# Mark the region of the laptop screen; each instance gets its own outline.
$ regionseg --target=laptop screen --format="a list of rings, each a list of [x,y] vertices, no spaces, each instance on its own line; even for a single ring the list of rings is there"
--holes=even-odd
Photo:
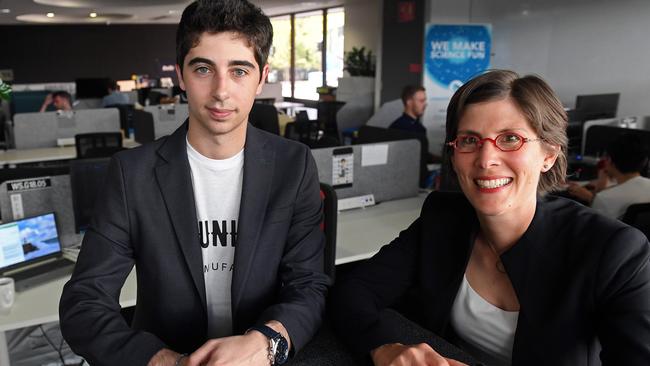
[[[47,213],[39,216],[21,219],[16,221],[0,224],[0,272],[16,268],[52,257],[58,256],[61,252],[61,247],[58,236],[55,216],[54,213]]]

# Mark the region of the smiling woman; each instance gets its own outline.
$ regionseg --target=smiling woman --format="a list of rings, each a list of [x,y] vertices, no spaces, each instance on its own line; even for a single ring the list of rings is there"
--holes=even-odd
[[[451,340],[477,358],[491,365],[588,365],[611,364],[646,365],[650,359],[650,264],[650,247],[646,238],[637,230],[598,214],[576,203],[545,194],[564,181],[566,166],[566,116],[554,91],[538,76],[520,76],[511,71],[495,70],[479,76],[463,85],[452,97],[447,112],[446,163],[452,166],[463,193],[432,193],[425,202],[420,217],[374,257],[337,283],[333,299],[335,325],[346,342],[361,354],[370,355],[376,365],[414,364],[426,359],[437,365],[459,365],[455,360],[444,360],[432,347],[403,345],[393,335],[394,324],[382,315],[383,308],[411,299],[409,318],[421,320],[421,325]]]

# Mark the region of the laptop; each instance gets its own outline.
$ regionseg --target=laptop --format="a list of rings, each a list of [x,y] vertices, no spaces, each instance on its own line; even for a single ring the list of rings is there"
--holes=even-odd
[[[16,291],[21,291],[72,273],[74,262],[64,257],[57,229],[55,214],[53,212],[32,217],[24,218],[14,221],[0,224],[0,273],[4,276],[12,277],[15,282]]]

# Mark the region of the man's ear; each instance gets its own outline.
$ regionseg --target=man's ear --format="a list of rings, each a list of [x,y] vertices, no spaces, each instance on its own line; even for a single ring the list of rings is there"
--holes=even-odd
[[[182,71],[182,67],[177,64],[176,63],[175,68],[176,72],[180,87],[184,92],[186,90],[185,85],[183,80]]]
[[[256,91],[256,95],[258,95],[262,92],[263,86],[264,85],[268,75],[269,69],[269,65],[267,64],[265,64],[261,71],[261,78],[258,86]]]

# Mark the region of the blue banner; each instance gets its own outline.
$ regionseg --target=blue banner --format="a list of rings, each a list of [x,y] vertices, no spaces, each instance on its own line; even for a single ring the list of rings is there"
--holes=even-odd
[[[451,93],[469,79],[489,68],[491,47],[491,27],[487,25],[430,25],[427,30],[425,45],[425,62],[426,76],[443,88],[452,88]]]
[[[491,26],[487,24],[450,25],[446,24],[428,24],[426,28],[424,51],[423,84],[426,89],[428,100],[428,105],[423,118],[423,122],[428,131],[430,150],[438,154],[441,149],[445,134],[446,109],[450,98],[461,85],[490,67],[491,39]]]

